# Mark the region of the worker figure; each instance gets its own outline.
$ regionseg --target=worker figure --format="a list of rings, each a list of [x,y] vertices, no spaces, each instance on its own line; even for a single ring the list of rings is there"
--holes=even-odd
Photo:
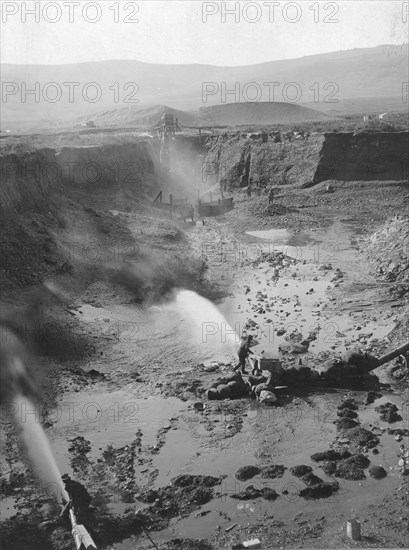
[[[270,207],[273,203],[274,199],[274,188],[272,187],[271,186],[268,197],[269,205]]]
[[[252,342],[253,336],[249,335],[248,337],[244,337],[241,341],[240,346],[238,352],[239,362],[234,369],[236,372],[241,366],[241,372],[246,373],[247,371],[245,370],[246,360],[249,354],[253,354],[254,353],[250,350],[250,346]]]
[[[61,479],[64,483],[65,487],[70,499],[63,511],[61,515],[68,515],[68,510],[72,507],[78,523],[84,523],[88,517],[91,498],[85,487],[79,482],[71,479],[71,478],[68,474],[64,474]]]

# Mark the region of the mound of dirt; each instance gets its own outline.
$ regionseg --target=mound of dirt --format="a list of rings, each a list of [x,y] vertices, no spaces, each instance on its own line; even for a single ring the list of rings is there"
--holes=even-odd
[[[337,415],[341,418],[347,418],[351,419],[359,417],[358,416],[358,414],[353,410],[346,407],[342,409],[340,409],[337,413]]]
[[[397,289],[401,295],[409,291],[409,248],[407,245],[409,238],[409,218],[398,216],[387,221],[381,228],[362,242],[362,248],[363,252],[368,258],[373,265],[375,273],[380,280],[390,283],[393,282],[399,283]]]
[[[369,472],[370,476],[376,479],[382,479],[386,477],[387,475],[387,473],[385,469],[381,466],[372,466],[369,470]]]
[[[342,461],[342,462],[338,464],[335,472],[335,476],[348,480],[355,481],[365,479],[365,474],[363,469],[355,467]]]
[[[346,431],[345,433],[345,437],[355,444],[361,446],[375,447],[379,442],[378,437],[368,430],[359,426]]]
[[[323,480],[311,472],[309,472],[301,477],[302,481],[308,486],[312,486],[323,483]]]
[[[261,469],[261,476],[264,478],[279,478],[283,476],[286,469],[287,468],[283,465],[268,465]]]
[[[354,410],[354,411],[359,409],[358,405],[353,399],[349,398],[345,399],[338,407],[339,410],[347,409]]]
[[[309,499],[327,498],[339,490],[339,484],[336,482],[322,482],[305,488],[300,491],[300,496]]]
[[[311,459],[317,462],[324,461],[336,461],[351,457],[351,452],[346,450],[340,451],[336,451],[332,449],[327,450],[329,451],[319,452],[311,455]]]
[[[244,491],[237,493],[232,494],[230,497],[239,500],[253,500],[261,497],[267,500],[275,500],[279,495],[275,490],[268,487],[264,487],[260,489],[256,488],[252,485],[246,487]]]
[[[326,461],[320,466],[327,475],[332,475],[335,473],[337,466],[335,461]]]
[[[251,465],[247,466],[246,466],[239,468],[236,472],[235,477],[241,481],[246,481],[252,478],[260,473],[260,469],[258,467]]]
[[[310,466],[304,465],[298,465],[291,468],[290,467],[290,472],[295,476],[297,477],[301,477],[312,472],[312,468]]]
[[[398,412],[398,407],[394,404],[389,402],[375,407],[375,411],[379,413],[381,420],[390,423],[392,423],[403,420],[401,416]]]
[[[338,430],[342,431],[350,429],[358,426],[360,424],[348,417],[343,417],[333,422],[337,427]]]

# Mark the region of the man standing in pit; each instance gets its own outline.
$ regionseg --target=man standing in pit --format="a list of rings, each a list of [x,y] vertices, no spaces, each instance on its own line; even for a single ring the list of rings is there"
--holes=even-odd
[[[253,336],[249,335],[248,337],[244,337],[241,341],[240,346],[238,352],[239,362],[234,369],[235,371],[241,368],[241,372],[245,374],[247,371],[245,370],[246,360],[249,354],[253,354],[254,353],[250,350],[250,346],[252,342]]]
[[[274,197],[274,189],[275,188],[271,187],[269,193],[268,198],[269,204],[269,206],[273,205]]]

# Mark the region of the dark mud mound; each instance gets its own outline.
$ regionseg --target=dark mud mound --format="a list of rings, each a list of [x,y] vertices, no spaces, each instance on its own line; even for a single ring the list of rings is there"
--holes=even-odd
[[[308,499],[312,499],[327,498],[339,490],[339,484],[336,482],[323,482],[305,488],[300,491],[300,496]]]
[[[323,480],[311,472],[309,472],[301,477],[301,479],[306,485],[311,486],[315,486],[319,484],[323,483]]]
[[[324,461],[336,461],[351,457],[351,452],[346,450],[340,451],[336,451],[330,448],[329,450],[322,452],[315,453],[311,455],[311,459],[317,462]]]
[[[287,468],[283,465],[268,465],[261,469],[261,476],[264,478],[279,478],[283,476],[286,469]]]
[[[370,461],[365,455],[358,453],[359,454],[355,454],[348,458],[343,461],[346,464],[348,464],[355,467],[361,468],[365,468],[369,467],[370,463]]]
[[[401,416],[398,412],[398,407],[394,404],[388,402],[384,404],[376,407],[375,406],[375,411],[379,413],[381,420],[390,423],[392,423],[403,420]]]
[[[372,391],[369,391],[365,399],[364,404],[367,405],[374,403],[375,400],[381,398],[382,396],[382,394],[371,390]]]
[[[260,473],[260,469],[258,467],[251,465],[247,466],[246,466],[239,468],[236,472],[235,477],[241,481],[246,481],[252,478]]]
[[[344,431],[358,426],[359,424],[358,422],[350,418],[346,417],[343,417],[333,422],[334,423],[339,431]],[[343,409],[346,410],[348,409]]]
[[[344,435],[348,439],[353,443],[358,446],[366,446],[371,448],[377,446],[379,443],[379,438],[371,432],[359,426],[346,431]]]
[[[357,403],[353,399],[349,398],[347,399],[345,399],[338,407],[339,410],[348,409],[356,411],[359,408]]]
[[[290,467],[290,472],[295,476],[297,477],[301,477],[312,472],[312,468],[310,466],[304,465],[298,465],[291,468]]]
[[[369,472],[370,476],[377,480],[385,478],[387,475],[387,473],[385,469],[381,466],[372,466],[369,470]]]
[[[268,487],[264,487],[260,489],[253,486],[254,485],[250,485],[244,489],[246,490],[231,495],[231,498],[239,500],[253,500],[259,498],[263,498],[266,500],[275,500],[279,496],[277,492],[273,489]]]
[[[362,468],[359,468],[347,463],[343,461],[336,466],[335,476],[348,480],[355,481],[365,479],[365,474]]]
[[[326,461],[320,466],[327,475],[332,475],[335,473],[337,466],[335,461]]]
[[[353,419],[358,417],[358,415],[356,411],[346,407],[338,411],[337,414],[340,418],[346,418]]]
[[[207,503],[214,497],[214,487],[221,484],[222,478],[217,478],[210,476],[206,476],[180,475],[172,480],[171,485],[156,490],[150,489],[145,489],[141,491],[135,497],[140,501],[151,505],[144,510],[148,523],[158,530],[164,528],[172,517],[189,513],[197,507]]]

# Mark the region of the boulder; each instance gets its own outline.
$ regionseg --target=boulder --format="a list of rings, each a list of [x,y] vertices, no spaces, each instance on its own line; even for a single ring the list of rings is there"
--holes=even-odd
[[[217,386],[217,390],[222,399],[232,398],[232,391],[230,387],[226,384],[219,384],[221,385]]]

